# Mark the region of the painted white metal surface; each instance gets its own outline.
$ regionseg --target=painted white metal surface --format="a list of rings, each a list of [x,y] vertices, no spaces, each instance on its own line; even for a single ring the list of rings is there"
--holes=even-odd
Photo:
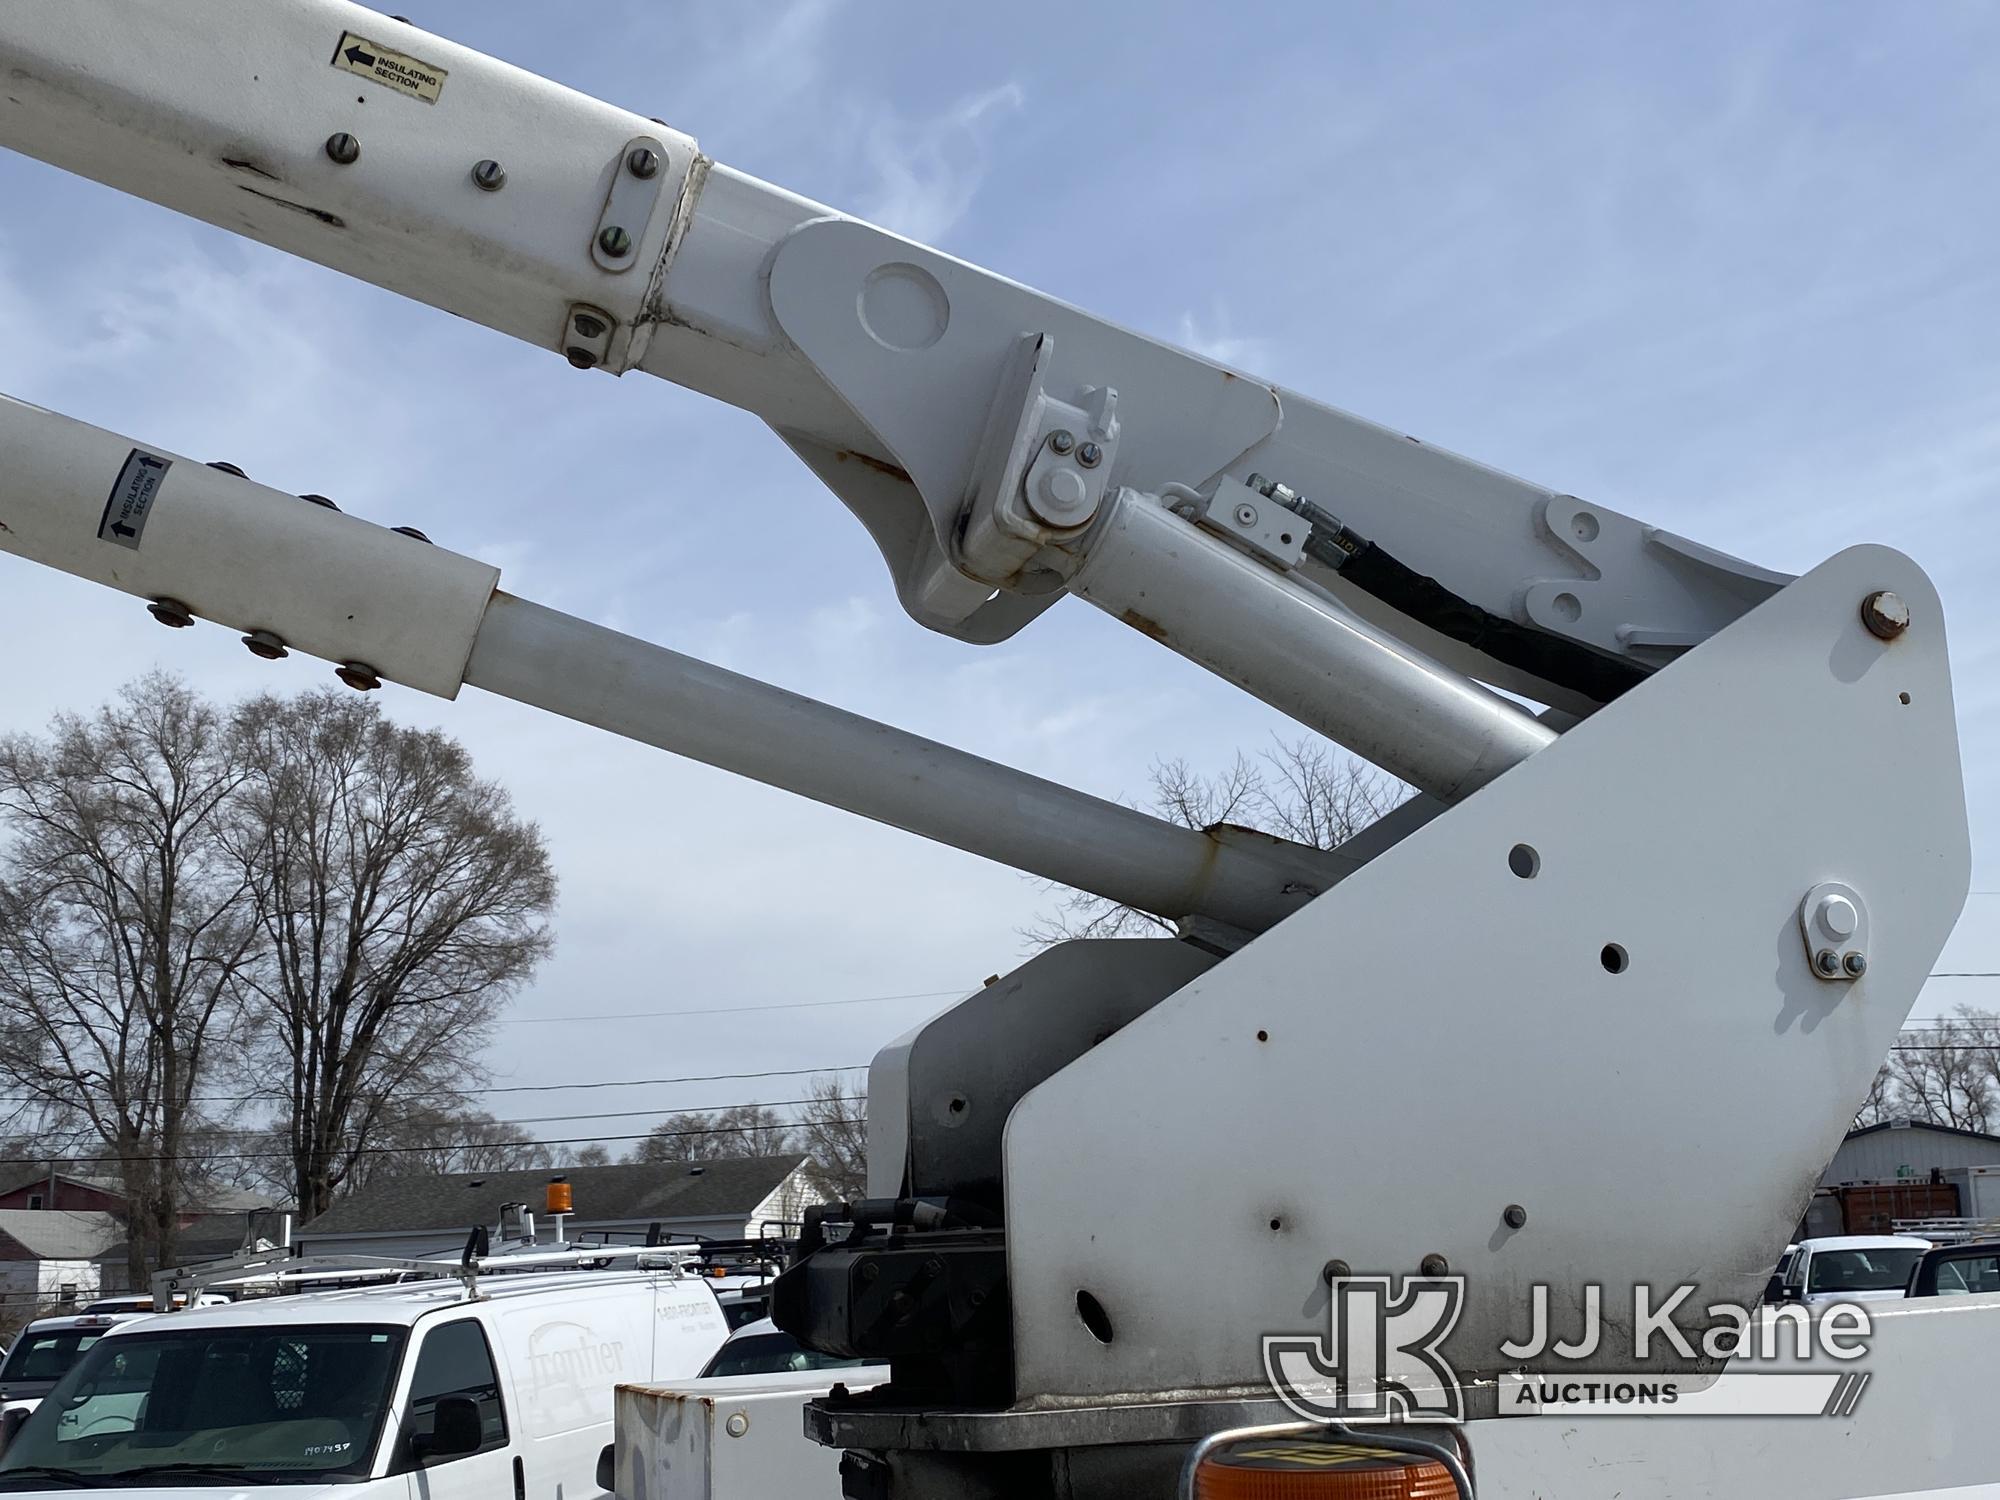
[[[491,566],[154,447],[0,396],[0,548],[143,598],[177,599],[197,616],[243,631],[272,630],[293,648],[337,662],[364,662],[383,677],[448,698],[455,698],[475,635],[500,574]],[[127,538],[106,534],[117,519],[118,487],[135,452],[166,464]],[[134,629],[154,629],[135,604]]]
[[[1085,562],[1070,584],[1079,596],[1422,790],[1449,802],[1464,797],[1555,740],[1557,735],[1521,708],[1413,648],[1292,577],[1270,569],[1134,491],[1126,490],[1091,537]]]
[[[1530,1285],[1602,1283],[1606,1308],[1631,1307],[1630,1287],[1700,1283],[1695,1303],[1754,1300],[1963,903],[1969,860],[1941,607],[1923,574],[1898,553],[1865,546],[1844,553],[1435,821],[1040,1086],[1015,1110],[1006,1139],[1009,1242],[1020,1397],[1030,1399],[1257,1384],[1260,1334],[1325,1331],[1324,1263],[1343,1258],[1358,1273],[1415,1273],[1428,1255],[1470,1278],[1467,1308],[1447,1349],[1462,1377],[1506,1367],[1496,1345],[1525,1334]],[[1803,892],[1835,877],[1865,893],[1876,925],[1867,977],[1831,985],[1812,975],[1796,924]],[[1919,623],[1893,644],[1869,636],[1857,616],[1862,596],[1884,586],[1902,593]],[[1078,1318],[1077,1291],[1089,1290],[1109,1313],[1115,1339],[1101,1345]],[[1186,1242],[1232,1272],[1188,1297]],[[1516,843],[1538,852],[1533,879],[1509,870]],[[1507,1204],[1527,1207],[1525,1228],[1503,1223]]]
[[[1667,1415],[1497,1418],[1469,1425],[1481,1500],[1807,1500],[1987,1500],[2000,1495],[2000,1429],[1985,1412],[1987,1383],[1968,1372],[1990,1370],[2000,1339],[2000,1300],[1960,1298],[1947,1310],[1920,1302],[1870,1305],[1874,1327],[1867,1355],[1846,1370],[1870,1376],[1868,1384],[1850,1415],[1769,1419]],[[1822,1356],[1798,1369],[1833,1369]]]
[[[623,1500],[838,1500],[840,1453],[809,1441],[802,1430],[805,1402],[826,1394],[844,1373],[856,1376],[849,1389],[865,1390],[885,1377],[883,1369],[873,1368],[806,1372],[790,1377],[699,1379],[668,1386],[621,1385],[615,1403],[616,1495]]]

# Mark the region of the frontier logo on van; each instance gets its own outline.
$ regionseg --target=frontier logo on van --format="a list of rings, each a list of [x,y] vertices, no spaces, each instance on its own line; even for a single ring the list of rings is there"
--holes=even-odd
[[[532,1390],[539,1393],[562,1389],[580,1391],[616,1382],[626,1369],[623,1341],[602,1339],[590,1328],[571,1322],[550,1322],[536,1328],[528,1340]]]

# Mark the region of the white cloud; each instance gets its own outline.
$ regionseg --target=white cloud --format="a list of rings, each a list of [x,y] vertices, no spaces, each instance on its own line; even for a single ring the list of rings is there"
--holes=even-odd
[[[1022,108],[1026,97],[1020,85],[1008,83],[960,99],[936,118],[911,121],[886,108],[877,111],[865,134],[866,158],[876,181],[857,206],[861,216],[921,243],[943,242],[969,210],[988,169],[988,140],[1002,121]]]

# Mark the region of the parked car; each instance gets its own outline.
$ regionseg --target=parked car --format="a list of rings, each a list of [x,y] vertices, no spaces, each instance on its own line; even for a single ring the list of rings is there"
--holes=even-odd
[[[762,1500],[766,1497],[831,1496],[840,1493],[840,1454],[805,1437],[803,1411],[807,1402],[829,1394],[836,1382],[856,1392],[889,1380],[889,1367],[809,1351],[766,1318],[737,1329],[696,1379],[664,1386],[627,1386],[619,1389],[616,1437],[617,1493],[657,1500]]]
[[[2000,1293],[2000,1241],[1991,1240],[1937,1246],[1923,1253],[1914,1264],[1905,1292],[1908,1297],[1957,1296]]]
[[[1787,1274],[1799,1251],[1797,1243],[1787,1245],[1768,1281],[1762,1299],[1767,1304],[1784,1301],[1784,1286]]]
[[[708,1283],[673,1271],[607,1270],[481,1274],[475,1298],[456,1278],[442,1277],[188,1309],[108,1328],[15,1430],[0,1457],[0,1492],[106,1489],[129,1496],[167,1484],[239,1491],[250,1485],[317,1487],[344,1500],[493,1500],[588,1500],[601,1454],[610,1443],[614,1388],[621,1382],[687,1379],[707,1365],[728,1331]]]
[[[0,1366],[0,1419],[13,1410],[31,1411],[68,1372],[78,1359],[113,1327],[150,1314],[135,1311],[119,1313],[90,1312],[37,1319],[25,1327]]]
[[[1918,1258],[1933,1245],[1927,1240],[1910,1236],[1839,1236],[1802,1239],[1784,1272],[1780,1300],[1810,1306],[1834,1302],[1888,1300],[1902,1298]]]

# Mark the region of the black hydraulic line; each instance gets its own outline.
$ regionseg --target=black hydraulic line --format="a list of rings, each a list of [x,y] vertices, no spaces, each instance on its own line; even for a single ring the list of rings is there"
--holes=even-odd
[[[1310,529],[1304,549],[1308,556],[1334,570],[1355,587],[1426,626],[1493,659],[1603,703],[1613,700],[1651,674],[1637,663],[1491,613],[1428,576],[1420,574],[1288,486],[1251,475],[1249,484],[1302,518]]]

